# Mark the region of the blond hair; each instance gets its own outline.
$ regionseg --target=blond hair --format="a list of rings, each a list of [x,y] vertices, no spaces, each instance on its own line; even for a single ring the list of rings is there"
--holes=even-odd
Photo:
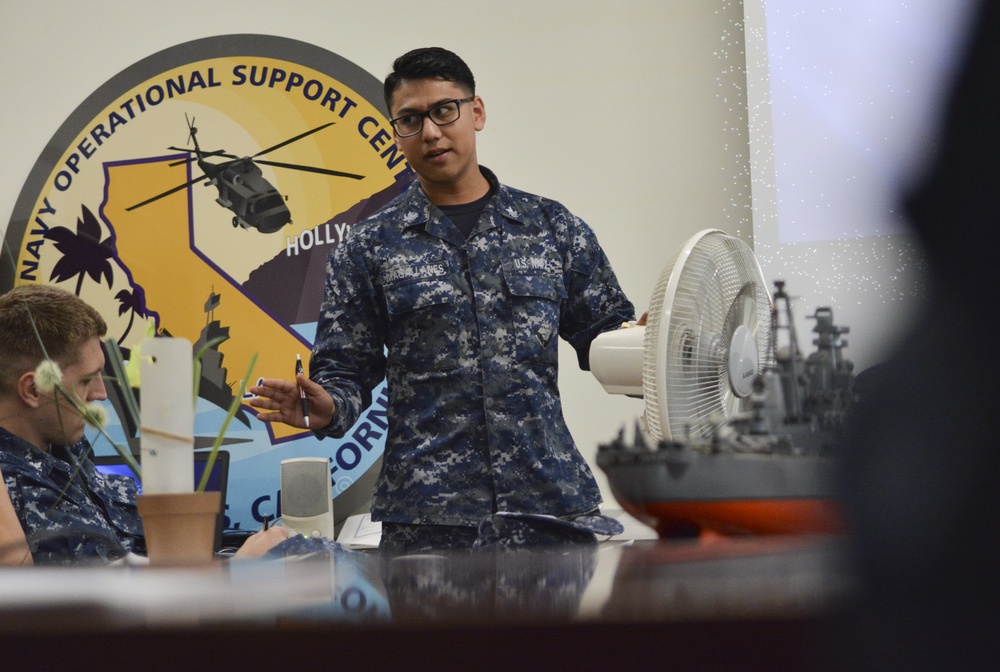
[[[26,372],[35,368],[46,356],[64,367],[76,362],[82,345],[92,337],[102,338],[107,333],[107,324],[98,311],[72,293],[51,285],[38,284],[19,286],[0,296],[0,391],[6,393],[18,378]]]

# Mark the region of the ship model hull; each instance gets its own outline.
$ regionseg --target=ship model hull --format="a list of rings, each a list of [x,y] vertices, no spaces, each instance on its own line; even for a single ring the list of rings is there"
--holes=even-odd
[[[844,531],[843,518],[833,495],[834,463],[831,457],[774,454],[724,453],[697,450],[681,444],[666,443],[654,450],[622,447],[620,443],[613,447],[602,447],[598,455],[598,464],[606,474],[614,497],[629,514],[653,528],[662,539],[713,533],[724,535],[745,534],[833,534]]]

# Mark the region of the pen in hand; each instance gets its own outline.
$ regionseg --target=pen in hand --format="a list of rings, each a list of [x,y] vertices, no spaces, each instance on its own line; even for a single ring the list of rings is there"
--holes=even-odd
[[[308,403],[304,389],[300,385],[299,387],[296,379],[296,385],[299,389],[300,397],[305,424],[308,429],[310,424]],[[296,367],[295,369],[296,377],[303,372],[303,368],[300,356],[297,353],[296,358]]]

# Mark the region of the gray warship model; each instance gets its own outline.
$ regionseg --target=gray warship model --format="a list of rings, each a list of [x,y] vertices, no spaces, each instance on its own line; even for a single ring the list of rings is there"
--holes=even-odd
[[[748,410],[715,422],[707,438],[662,440],[651,446],[638,423],[631,444],[626,441],[624,427],[613,441],[598,447],[597,464],[607,475],[614,497],[627,512],[656,530],[661,538],[699,535],[836,533],[843,531],[843,518],[833,497],[836,446],[846,430],[846,417],[855,397],[853,363],[843,357],[848,328],[835,325],[831,308],[821,307],[813,314],[816,351],[804,357],[797,344],[790,299],[778,280],[772,303],[770,363],[756,376]]]

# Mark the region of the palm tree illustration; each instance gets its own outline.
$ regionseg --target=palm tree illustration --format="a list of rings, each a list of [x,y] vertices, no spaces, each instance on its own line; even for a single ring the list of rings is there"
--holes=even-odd
[[[99,283],[103,277],[107,281],[109,289],[112,285],[112,266],[109,260],[116,255],[110,236],[101,240],[101,227],[97,219],[86,206],[82,206],[82,217],[77,218],[77,228],[76,232],[62,226],[52,227],[44,234],[45,238],[54,241],[55,247],[63,255],[54,266],[49,279],[58,282],[64,282],[77,278],[75,293],[80,296],[83,279],[87,276]]]
[[[130,289],[123,289],[118,292],[115,297],[119,303],[119,315],[123,315],[127,311],[131,311],[128,324],[124,332],[117,341],[120,346],[124,341],[133,326],[136,315],[143,317],[150,316],[145,303],[144,291],[141,286],[132,285]]]

